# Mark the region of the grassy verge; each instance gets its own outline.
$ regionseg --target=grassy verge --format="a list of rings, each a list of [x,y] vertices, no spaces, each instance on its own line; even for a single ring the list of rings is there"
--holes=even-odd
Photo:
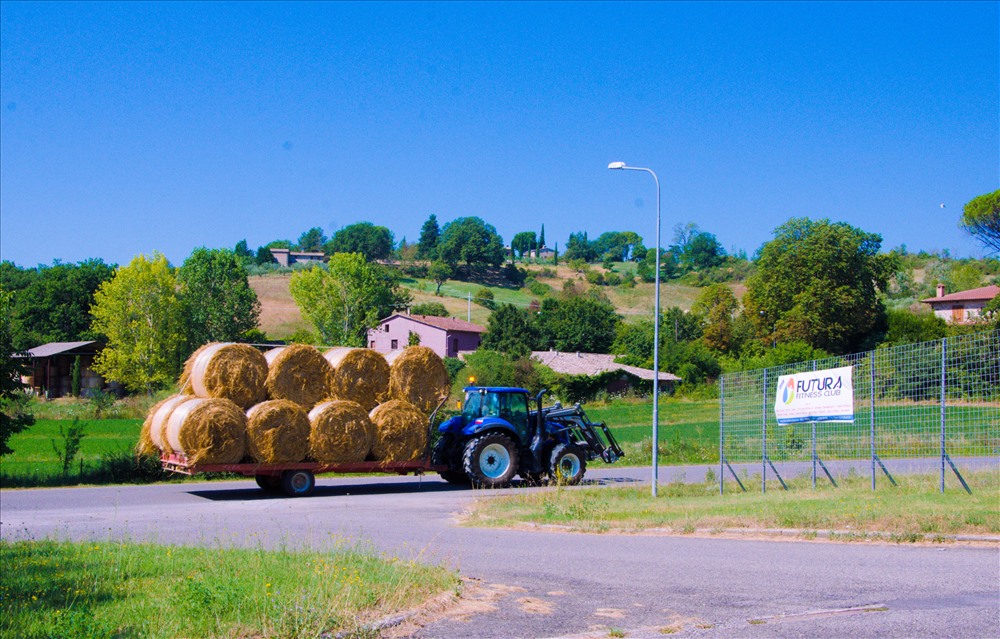
[[[466,522],[473,526],[510,527],[524,524],[561,525],[580,532],[639,532],[651,529],[661,529],[676,533],[738,529],[801,529],[807,537],[818,531],[849,531],[845,538],[862,539],[874,535],[887,535],[896,541],[920,541],[927,535],[1000,535],[1000,471],[983,471],[967,476],[976,491],[970,497],[956,485],[943,494],[938,491],[938,476],[908,476],[901,486],[871,491],[868,478],[852,477],[841,479],[839,488],[824,486],[812,491],[809,478],[791,480],[788,493],[777,489],[761,495],[759,481],[747,483],[748,493],[730,492],[719,496],[716,483],[691,485],[673,484],[663,486],[657,499],[652,498],[647,488],[561,488],[478,501]]]
[[[316,637],[329,633],[360,637],[378,635],[363,630],[365,624],[416,605],[442,592],[459,588],[458,575],[442,568],[390,559],[349,549],[326,552],[302,552],[174,547],[110,542],[76,543],[50,541],[0,542],[0,636],[93,638],[224,637]]]
[[[659,459],[661,464],[709,463],[718,461],[719,429],[719,400],[692,400],[677,398],[664,398],[660,400]],[[650,465],[652,456],[651,419],[652,402],[650,398],[635,398],[627,397],[600,403],[587,403],[584,408],[591,421],[607,423],[627,455],[618,463],[624,465]]]

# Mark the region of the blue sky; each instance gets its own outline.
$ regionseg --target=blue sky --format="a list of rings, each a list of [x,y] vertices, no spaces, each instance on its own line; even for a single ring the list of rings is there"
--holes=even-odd
[[[653,245],[656,193],[649,175],[605,169],[615,159],[654,169],[661,180],[663,241],[669,243],[674,224],[691,222],[716,235],[726,248],[754,252],[790,216],[827,217],[882,234],[885,248],[948,249],[955,256],[982,256],[981,248],[956,226],[965,201],[1000,187],[1000,14],[997,3],[387,3],[1,3],[0,8],[0,257],[25,266],[98,257],[118,264],[158,249],[177,265],[197,246],[230,247],[244,237],[252,247],[320,226],[327,232],[368,219],[413,242],[429,213],[443,221],[474,214],[495,225],[507,242],[517,231],[544,228],[550,246],[576,231],[635,230]]]

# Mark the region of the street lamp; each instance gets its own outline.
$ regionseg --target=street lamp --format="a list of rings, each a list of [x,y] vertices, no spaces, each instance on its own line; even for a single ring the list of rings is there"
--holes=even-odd
[[[658,493],[658,410],[659,388],[659,335],[660,313],[660,186],[656,174],[649,168],[627,166],[625,162],[613,162],[608,165],[608,169],[643,171],[652,175],[656,185],[656,251],[655,274],[655,308],[654,331],[654,367],[652,423],[652,496],[656,497]]]

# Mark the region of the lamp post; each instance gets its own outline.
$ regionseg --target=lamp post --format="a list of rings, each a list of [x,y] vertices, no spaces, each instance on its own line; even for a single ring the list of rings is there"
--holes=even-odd
[[[658,410],[659,388],[659,335],[660,313],[660,186],[656,174],[649,168],[627,166],[624,162],[613,162],[608,165],[608,169],[643,171],[652,175],[656,185],[656,251],[655,274],[655,307],[654,330],[654,367],[652,423],[652,497],[656,497],[658,493]]]

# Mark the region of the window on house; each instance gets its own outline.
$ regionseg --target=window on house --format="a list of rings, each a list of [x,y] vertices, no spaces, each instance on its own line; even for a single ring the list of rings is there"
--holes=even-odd
[[[398,340],[396,339],[392,339],[391,342],[391,349],[393,350],[397,350],[398,348]]]

